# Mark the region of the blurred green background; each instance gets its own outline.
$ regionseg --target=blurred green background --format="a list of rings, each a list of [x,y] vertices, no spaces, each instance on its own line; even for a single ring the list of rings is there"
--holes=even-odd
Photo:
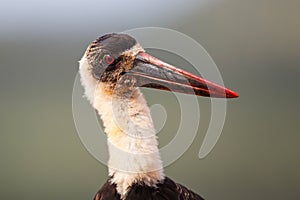
[[[78,61],[89,43],[99,36],[107,32],[116,32],[143,26],[159,26],[177,30],[197,40],[210,54],[219,68],[226,86],[239,92],[241,98],[228,102],[227,117],[222,135],[214,149],[205,159],[199,160],[198,154],[206,129],[205,125],[200,128],[199,133],[189,150],[177,161],[165,169],[168,176],[201,194],[209,200],[227,199],[231,200],[300,199],[300,145],[299,105],[300,41],[300,1],[274,1],[270,0],[256,1],[234,0],[170,1],[116,1],[41,1],[33,0],[25,1],[17,0],[1,2],[0,15],[0,89],[1,95],[0,114],[0,199],[6,200],[23,199],[63,200],[68,199],[80,200],[91,199],[107,177],[107,169],[89,154],[79,140],[72,117],[72,92],[73,84],[78,68]],[[172,137],[173,124],[178,123],[178,106],[171,94],[146,90],[146,96],[151,104],[162,103],[170,116],[160,138],[162,145]],[[209,100],[199,98],[200,105],[204,122],[209,119]],[[168,107],[173,104],[176,108]]]

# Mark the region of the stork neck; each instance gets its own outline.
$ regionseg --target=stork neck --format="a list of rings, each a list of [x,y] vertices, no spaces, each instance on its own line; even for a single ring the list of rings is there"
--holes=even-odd
[[[138,88],[134,88],[130,96],[126,95],[125,96],[115,95],[106,90],[105,86],[101,82],[97,87],[95,91],[94,107],[96,108],[103,122],[108,139],[109,157],[108,165],[109,169],[109,175],[113,177],[112,182],[117,184],[117,189],[121,196],[126,194],[127,190],[133,183],[142,182],[150,186],[154,186],[159,182],[164,179],[162,163],[160,158],[157,139],[151,116],[150,111],[142,94]]]

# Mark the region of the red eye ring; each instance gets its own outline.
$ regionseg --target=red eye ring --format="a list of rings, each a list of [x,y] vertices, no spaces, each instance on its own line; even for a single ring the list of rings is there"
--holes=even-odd
[[[107,64],[109,65],[113,63],[115,59],[111,56],[107,54],[103,56],[103,61]]]

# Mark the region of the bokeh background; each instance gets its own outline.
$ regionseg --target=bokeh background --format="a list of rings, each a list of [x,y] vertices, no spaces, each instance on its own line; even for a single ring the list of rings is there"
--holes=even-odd
[[[222,135],[214,149],[205,159],[199,160],[198,153],[207,127],[201,126],[195,140],[187,152],[177,161],[165,169],[168,176],[201,194],[209,200],[227,199],[232,200],[300,199],[300,130],[299,120],[300,27],[300,2],[292,0],[282,1],[265,0],[261,1],[227,0],[176,1],[172,0],[158,1],[123,1],[119,0],[105,1],[58,1],[16,0],[1,2],[0,13],[0,124],[0,199],[11,200],[18,199],[73,200],[91,199],[107,177],[107,168],[90,155],[81,143],[76,131],[72,116],[72,88],[78,68],[78,61],[89,43],[100,35],[109,32],[118,32],[137,27],[158,26],[174,29],[188,35],[198,41],[210,54],[216,63],[223,77],[225,85],[239,92],[241,98],[228,102],[227,117]],[[149,104],[162,103],[168,113],[167,123],[160,134],[161,145],[172,138],[179,119],[178,105],[171,93],[145,91]],[[199,98],[200,105],[204,122],[209,121],[209,100]]]

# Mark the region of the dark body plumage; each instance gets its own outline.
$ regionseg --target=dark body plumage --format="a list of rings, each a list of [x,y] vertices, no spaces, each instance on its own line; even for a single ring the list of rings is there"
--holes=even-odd
[[[125,199],[128,200],[204,200],[202,197],[183,186],[177,183],[166,177],[162,183],[157,184],[157,187],[152,187],[148,186],[143,183],[137,183],[131,186],[127,195]],[[109,179],[98,192],[95,196],[94,200],[120,200],[120,196],[117,192],[116,185],[111,183]]]

